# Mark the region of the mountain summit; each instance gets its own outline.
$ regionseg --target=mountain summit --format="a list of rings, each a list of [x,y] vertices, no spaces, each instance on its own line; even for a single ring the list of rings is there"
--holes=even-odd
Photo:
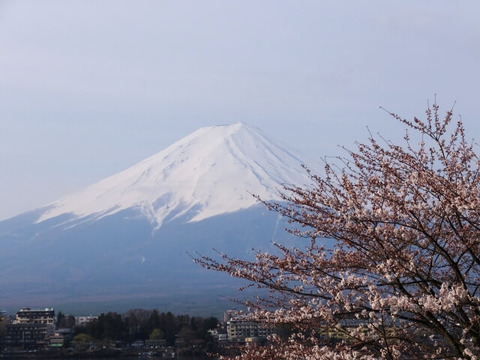
[[[128,208],[136,208],[147,218],[154,228],[158,228],[165,222],[185,215],[188,221],[199,221],[213,216],[245,209],[256,204],[255,194],[266,200],[279,199],[278,192],[284,184],[303,184],[308,181],[305,172],[301,167],[302,161],[284,146],[279,146],[267,138],[257,129],[241,123],[231,125],[217,126],[201,128],[160,152],[121,172],[107,178],[79,192],[65,197],[49,205],[47,211],[41,215],[37,222],[41,222],[64,214],[72,214],[74,219],[89,217],[95,219],[111,215]]]

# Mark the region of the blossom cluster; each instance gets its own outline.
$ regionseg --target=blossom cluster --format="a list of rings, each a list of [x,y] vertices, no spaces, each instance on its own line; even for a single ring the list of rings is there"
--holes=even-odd
[[[426,111],[426,119],[409,121],[390,114],[407,127],[404,144],[400,145],[381,139],[370,138],[368,143],[357,145],[356,151],[346,150],[348,155],[327,163],[321,176],[306,168],[313,182],[309,187],[286,186],[282,201],[265,204],[289,220],[291,227],[287,230],[299,236],[298,245],[292,248],[276,243],[276,253],[258,253],[255,261],[248,261],[221,255],[220,259],[202,257],[196,260],[202,265],[244,279],[267,291],[265,296],[247,302],[253,319],[288,327],[289,333],[282,337],[272,337],[268,346],[247,348],[238,359],[420,359],[453,358],[474,360],[480,351],[480,159],[467,139],[462,122],[453,123],[453,111],[448,111],[443,119],[436,104]],[[324,239],[334,240],[333,247],[326,247]],[[418,143],[411,139],[417,135]]]

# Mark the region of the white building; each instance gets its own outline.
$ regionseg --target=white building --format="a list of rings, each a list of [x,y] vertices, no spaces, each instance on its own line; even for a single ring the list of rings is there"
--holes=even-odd
[[[247,338],[266,339],[270,335],[271,335],[275,332],[275,328],[272,324],[268,324],[256,321],[247,321],[240,319],[233,319],[227,322],[227,336],[230,341],[241,342],[245,342]]]
[[[98,316],[94,316],[91,315],[87,316],[75,316],[75,325],[78,326],[84,326],[90,322],[94,320],[98,319]]]
[[[55,325],[55,313],[53,308],[47,308],[43,310],[36,310],[25,307],[20,309],[16,314],[16,318],[13,322],[13,324],[50,324]]]

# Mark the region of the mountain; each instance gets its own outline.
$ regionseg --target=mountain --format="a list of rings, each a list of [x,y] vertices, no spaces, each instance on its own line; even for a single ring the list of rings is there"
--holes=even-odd
[[[138,308],[141,303],[165,307],[200,306],[201,299],[210,304],[225,295],[230,296],[239,283],[223,275],[206,271],[193,263],[191,256],[195,252],[212,255],[212,248],[235,256],[252,257],[252,249],[270,249],[272,240],[288,240],[289,235],[281,229],[284,225],[277,215],[266,210],[252,194],[258,195],[265,200],[280,200],[279,192],[284,184],[304,185],[311,182],[301,165],[306,163],[297,153],[267,138],[259,130],[241,123],[231,125],[202,128],[158,153],[123,171],[102,180],[81,191],[64,197],[43,207],[4,221],[0,222],[0,307],[19,305],[25,306],[61,304],[67,308],[73,304],[124,303]]]

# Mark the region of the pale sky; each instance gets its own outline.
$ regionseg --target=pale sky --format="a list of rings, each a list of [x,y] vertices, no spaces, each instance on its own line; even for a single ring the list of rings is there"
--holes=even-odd
[[[184,0],[0,0],[0,220],[39,207],[124,169],[161,150],[200,127],[242,121],[259,128],[267,135],[313,157],[341,154],[338,144],[352,147],[354,140],[365,141],[368,136],[367,128],[388,138],[398,134],[400,127],[378,107],[382,106],[405,117],[423,116],[427,101],[435,98],[445,111],[456,101],[455,109],[466,125],[469,137],[480,138],[480,108],[478,89],[480,82],[480,2],[476,0],[281,1]]]

